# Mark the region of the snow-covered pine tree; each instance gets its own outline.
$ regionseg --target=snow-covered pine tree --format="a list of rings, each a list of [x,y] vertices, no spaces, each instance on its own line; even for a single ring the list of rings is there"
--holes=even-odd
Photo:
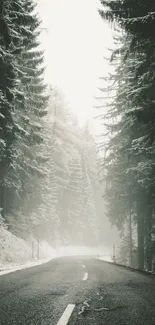
[[[48,114],[44,119],[44,137],[45,141],[42,149],[44,153],[48,158],[46,165],[48,172],[47,178],[43,179],[42,188],[42,192],[43,196],[41,200],[43,206],[46,211],[46,217],[47,223],[42,226],[42,230],[45,225],[45,233],[47,233],[47,224],[51,234],[49,239],[52,243],[57,239],[60,243],[81,244],[91,244],[96,243],[96,235],[97,231],[94,226],[96,219],[93,186],[92,179],[94,176],[92,172],[88,171],[90,165],[94,163],[95,157],[90,160],[89,152],[90,152],[94,142],[89,138],[89,143],[84,132],[80,130],[77,123],[75,123],[75,119],[69,111],[66,101],[58,90],[54,89],[51,94],[51,97],[49,101],[49,109]]]
[[[39,156],[39,147],[43,140],[42,128],[40,123],[41,119],[47,112],[46,108],[48,99],[48,97],[45,91],[46,87],[43,80],[44,67],[43,66],[43,53],[39,48],[39,42],[38,37],[40,33],[39,27],[41,22],[35,11],[36,4],[34,0],[24,1],[15,1],[15,5],[13,13],[11,17],[14,22],[16,34],[18,33],[18,38],[14,41],[18,46],[18,53],[15,58],[17,83],[16,85],[18,96],[15,101],[16,109],[17,113],[13,116],[15,135],[15,140],[13,148],[13,161],[10,166],[7,180],[8,188],[8,195],[7,214],[13,214],[11,219],[7,220],[9,224],[13,224],[12,218],[16,219],[18,224],[19,215],[24,216],[28,219],[30,214],[35,210],[36,202],[35,198],[37,190],[34,185],[37,179],[44,174],[43,165],[44,158]],[[22,220],[22,217],[19,223],[22,227],[22,223],[28,224],[28,220]]]
[[[13,1],[7,1],[9,8],[7,13],[7,17],[9,21],[10,34],[12,38],[11,46],[12,46],[10,58],[13,60],[15,77],[13,97],[14,103],[12,115],[14,140],[11,147],[11,162],[9,165],[7,176],[5,181],[6,185],[6,215],[7,213],[6,221],[13,230],[20,233],[22,227],[29,224],[29,216],[35,208],[35,202],[34,198],[35,194],[33,181],[44,174],[43,167],[43,162],[44,158],[39,156],[39,147],[43,139],[40,121],[42,117],[46,114],[46,105],[48,100],[48,96],[45,92],[45,86],[43,80],[43,53],[38,49],[39,44],[38,37],[40,33],[39,29],[40,21],[35,11],[35,1],[15,0]]]
[[[16,101],[19,97],[19,94],[17,86],[19,82],[17,74],[18,65],[17,67],[16,57],[21,51],[19,44],[20,34],[15,14],[16,10],[19,12],[21,5],[21,0],[2,0],[0,3],[0,28],[1,32],[0,39],[0,206],[2,209],[2,214],[5,220],[8,194],[8,185],[6,180],[10,166],[13,162],[13,147],[15,139],[15,135],[16,129],[14,120],[14,116],[18,114],[18,111],[16,105]]]
[[[121,124],[117,125],[117,133],[115,137],[118,141],[117,148],[121,145],[126,137],[125,133],[130,136],[129,146],[125,145],[130,155],[129,164],[125,168],[125,174],[130,175],[131,184],[133,187],[133,192],[131,205],[133,213],[136,215],[136,220],[138,232],[138,247],[139,267],[144,269],[144,240],[145,242],[145,256],[148,261],[148,268],[151,269],[152,265],[152,240],[151,235],[154,210],[153,200],[154,194],[154,181],[155,177],[153,156],[154,158],[154,125],[155,121],[154,108],[154,94],[153,90],[154,76],[152,72],[154,69],[154,60],[155,54],[154,49],[155,33],[154,35],[155,14],[155,5],[153,1],[138,1],[134,2],[125,0],[121,2],[117,1],[100,1],[106,6],[100,14],[105,18],[116,21],[125,30],[125,35],[121,51],[119,50],[120,59],[119,70],[123,70],[123,75],[117,72],[115,80],[119,80],[119,90],[116,96],[116,106],[121,112]],[[125,132],[123,137],[121,136],[123,129]]]
[[[94,227],[94,221],[96,217],[95,210],[92,176],[90,169],[90,161],[88,162],[89,149],[88,142],[78,126],[75,118],[65,107],[64,99],[59,95],[52,99],[52,106],[50,111],[50,100],[48,116],[46,108],[48,97],[43,79],[44,68],[43,63],[43,52],[39,48],[40,20],[35,11],[36,5],[34,0],[8,0],[0,2],[2,35],[0,39],[2,57],[0,62],[1,72],[0,80],[1,128],[0,132],[1,156],[1,206],[10,230],[19,236],[26,237],[30,234],[44,238],[48,237],[50,242],[69,240],[75,243],[92,243],[91,235],[95,234]],[[64,199],[67,194],[68,201]]]

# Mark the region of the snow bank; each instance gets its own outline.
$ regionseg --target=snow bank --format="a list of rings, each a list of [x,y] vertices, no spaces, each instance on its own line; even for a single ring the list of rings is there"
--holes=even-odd
[[[107,262],[111,262],[112,263],[113,262],[111,257],[109,256],[110,257],[106,256],[99,256],[99,260],[102,260]]]
[[[16,236],[11,233],[6,229],[0,226],[0,274],[8,273],[8,272],[17,270],[32,266],[41,264],[55,257],[55,250],[46,242],[42,240],[39,244],[32,236],[26,241]],[[38,251],[39,253],[39,260],[38,257]]]

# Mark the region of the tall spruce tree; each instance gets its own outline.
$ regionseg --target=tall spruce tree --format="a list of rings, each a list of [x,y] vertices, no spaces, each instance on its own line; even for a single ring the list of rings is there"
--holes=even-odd
[[[17,68],[16,55],[22,50],[18,46],[18,41],[21,36],[18,29],[18,25],[15,14],[16,10],[19,12],[21,7],[21,1],[15,0],[17,1],[2,0],[0,4],[0,71],[0,206],[2,210],[2,215],[5,220],[7,201],[7,188],[6,179],[8,174],[9,168],[13,160],[12,155],[12,147],[14,143],[15,139],[15,128],[14,117],[17,113],[17,109],[15,103],[19,95],[17,87],[18,82],[17,73]]]
[[[40,34],[39,25],[40,27],[40,20],[35,12],[36,5],[34,1],[22,1],[19,10],[13,13],[17,20],[17,29],[20,35],[18,42],[21,50],[16,57],[18,84],[17,86],[19,97],[15,104],[16,104],[17,114],[14,114],[14,121],[16,133],[16,140],[14,144],[14,148],[13,155],[14,161],[9,171],[8,179],[9,189],[9,196],[8,213],[14,213],[14,214],[22,208],[24,214],[28,214],[34,209],[35,209],[33,193],[33,178],[38,177],[43,174],[42,165],[38,151],[39,146],[43,140],[42,128],[40,122],[42,117],[47,113],[46,105],[49,96],[45,95],[45,88],[43,77],[44,70],[43,63],[43,52],[39,50],[39,42],[38,38]]]
[[[155,53],[154,49],[155,39],[154,27],[155,23],[155,5],[153,1],[135,1],[129,0],[119,1],[100,1],[105,6],[100,13],[106,19],[116,21],[121,27],[125,33],[121,49],[117,50],[119,58],[118,68],[114,78],[117,82],[117,91],[115,101],[113,105],[116,109],[121,122],[117,122],[113,141],[111,142],[110,147],[112,153],[117,152],[120,157],[118,161],[112,155],[110,160],[113,164],[114,173],[117,175],[116,182],[112,179],[111,188],[115,194],[118,190],[122,171],[122,176],[125,175],[123,183],[127,191],[125,191],[129,202],[133,217],[136,223],[138,235],[138,262],[139,268],[144,269],[144,260],[148,269],[152,270],[152,233],[154,218],[154,207],[153,200],[155,193],[154,182],[155,178],[154,167],[154,138],[155,132],[154,93],[153,89],[154,85],[154,61]],[[119,203],[122,207],[124,200],[122,188],[121,185],[122,198]],[[120,169],[120,175],[117,171],[117,165]],[[126,206],[123,214],[123,218],[127,210]],[[114,202],[110,201],[113,207]],[[123,166],[120,165],[122,160]],[[115,218],[118,219],[117,213]],[[108,175],[111,175],[109,170]]]

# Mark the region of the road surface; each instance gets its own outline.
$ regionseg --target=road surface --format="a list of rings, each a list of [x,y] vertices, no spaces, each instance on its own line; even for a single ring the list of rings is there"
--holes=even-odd
[[[84,257],[67,257],[63,258],[58,258],[46,264],[28,269],[0,276],[0,325],[89,325],[155,325],[155,276],[149,276],[97,260]]]

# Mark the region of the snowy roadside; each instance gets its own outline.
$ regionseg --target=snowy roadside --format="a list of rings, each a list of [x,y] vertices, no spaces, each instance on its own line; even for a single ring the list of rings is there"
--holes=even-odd
[[[52,259],[56,256],[56,252],[46,241],[40,240],[39,245],[37,240],[30,235],[27,241],[14,235],[5,228],[1,226],[0,229],[0,275],[9,273],[28,268],[46,263]],[[39,253],[39,259],[37,258]]]
[[[25,269],[29,268],[43,264],[44,264],[52,260],[54,258],[52,257],[48,258],[35,261],[30,261],[23,265],[13,266],[9,266],[8,268],[6,267],[0,269],[0,276],[6,274],[14,272]]]
[[[102,256],[104,257],[100,256],[99,255],[99,260],[111,263],[113,263],[112,259],[109,255],[109,257]]]
[[[112,264],[116,266],[128,269],[132,271],[139,272],[140,272],[147,275],[155,275],[155,272],[153,271],[141,270],[137,268],[131,267],[130,266],[118,263],[113,263],[112,259],[108,258],[110,259],[106,259],[105,257],[99,257],[99,260]]]
[[[128,269],[134,272],[137,272],[135,271],[148,275],[153,275],[154,277],[155,273],[154,271],[149,271],[145,269],[146,270],[142,270],[138,268],[129,266],[127,265],[122,264],[118,263],[114,263],[115,266],[116,264],[116,266]]]

